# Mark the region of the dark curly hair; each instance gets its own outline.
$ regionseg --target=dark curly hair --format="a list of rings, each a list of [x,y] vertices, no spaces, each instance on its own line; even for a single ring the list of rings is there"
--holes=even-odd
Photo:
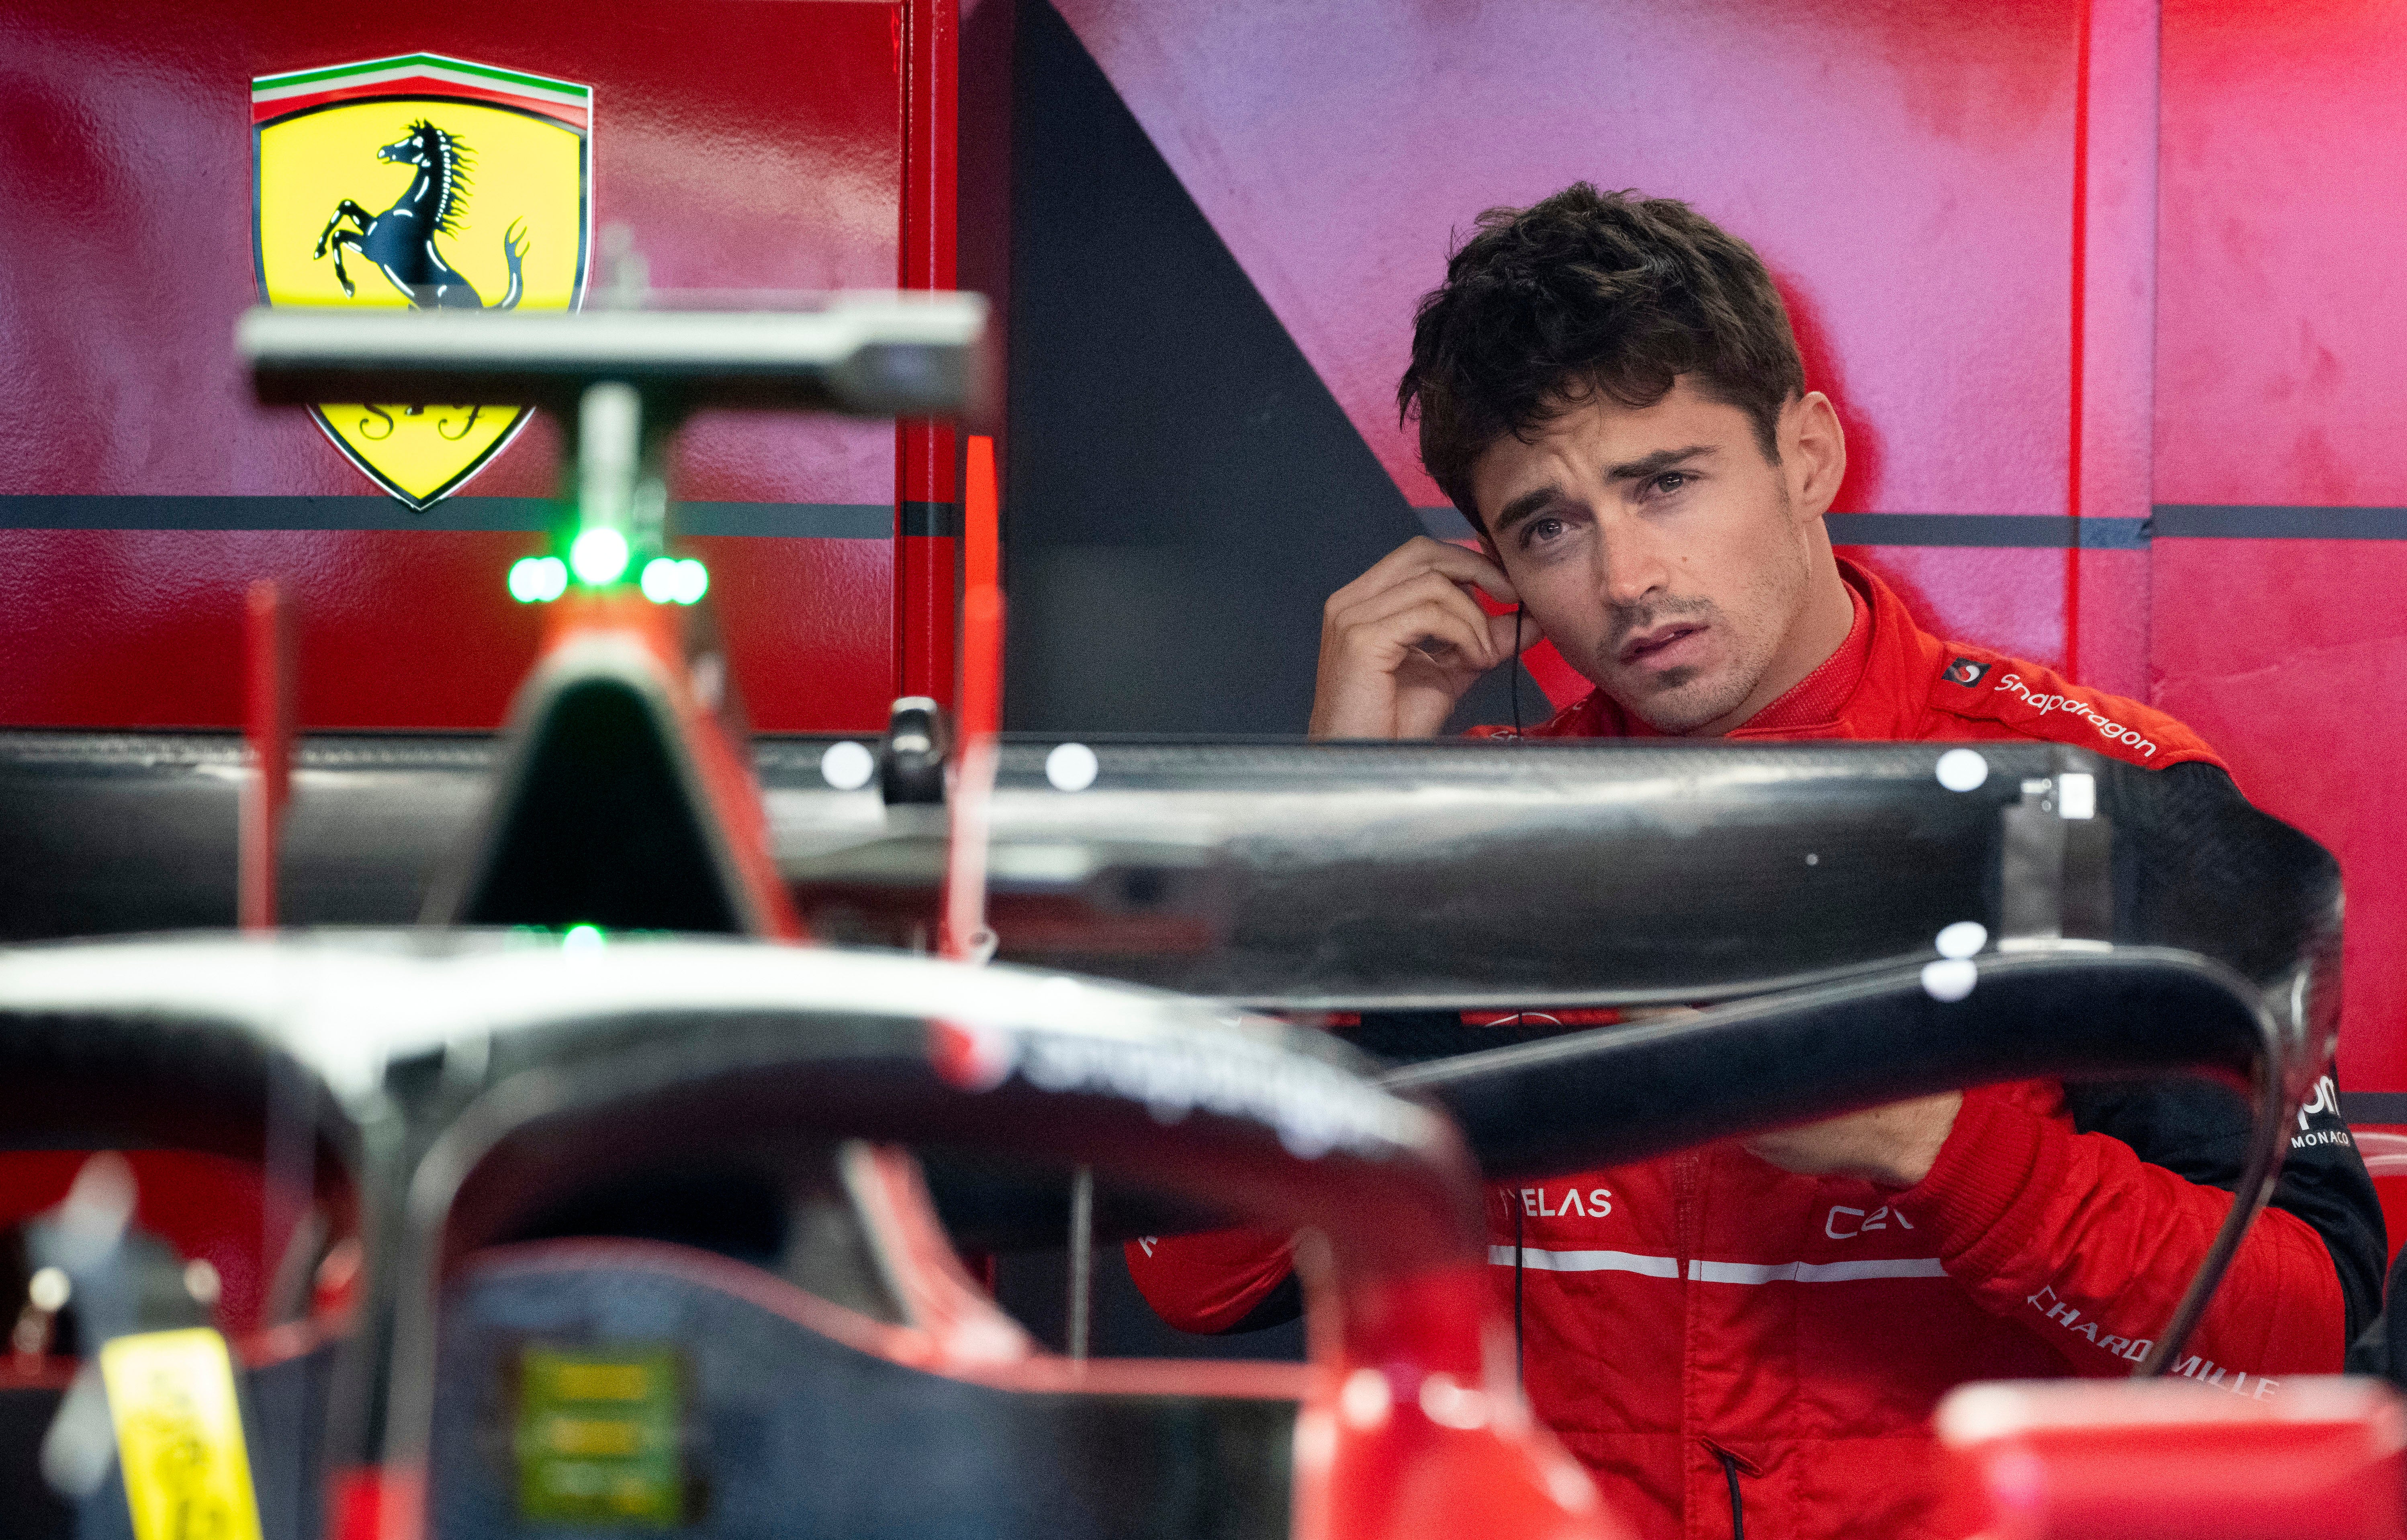
[[[1471,469],[1481,452],[1506,433],[1523,437],[1595,392],[1634,409],[1655,404],[1687,374],[1702,394],[1746,412],[1766,458],[1777,462],[1777,419],[1787,403],[1803,390],[1803,370],[1788,316],[1765,267],[1752,248],[1678,201],[1604,192],[1581,181],[1526,209],[1496,208],[1480,215],[1475,234],[1450,256],[1445,283],[1423,298],[1417,312],[1411,363],[1397,390],[1401,420],[1418,416],[1421,458],[1431,477],[1474,524],[1485,529],[1471,494]]]

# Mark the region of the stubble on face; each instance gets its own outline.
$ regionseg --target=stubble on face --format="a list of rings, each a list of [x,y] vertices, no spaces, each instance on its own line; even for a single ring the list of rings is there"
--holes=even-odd
[[[1613,604],[1609,609],[1603,640],[1591,674],[1619,704],[1664,734],[1688,734],[1729,716],[1745,704],[1771,667],[1810,578],[1810,558],[1802,542],[1783,542],[1777,558],[1755,570],[1731,610],[1708,598],[1667,596],[1638,604]],[[1630,639],[1670,623],[1698,623],[1717,635],[1725,651],[1716,667],[1692,666],[1651,671],[1625,665],[1620,656]],[[1778,492],[1781,531],[1791,527],[1792,502],[1783,487]]]

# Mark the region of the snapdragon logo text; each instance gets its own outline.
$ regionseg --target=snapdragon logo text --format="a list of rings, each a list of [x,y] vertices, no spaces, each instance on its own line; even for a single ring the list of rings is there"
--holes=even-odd
[[[2137,730],[2111,720],[2087,702],[2058,693],[2035,693],[2015,673],[2010,672],[2002,676],[1996,689],[2014,693],[2041,714],[2062,711],[2083,717],[2106,740],[2129,744],[2151,757],[2158,752],[2158,746]]]

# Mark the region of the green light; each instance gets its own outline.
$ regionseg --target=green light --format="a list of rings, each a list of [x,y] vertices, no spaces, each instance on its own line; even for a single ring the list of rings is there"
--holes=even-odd
[[[566,587],[568,576],[566,565],[555,557],[529,557],[515,562],[508,572],[508,589],[514,600],[523,603],[548,602],[561,597]]]
[[[569,565],[579,581],[591,586],[604,586],[618,582],[624,574],[630,560],[630,550],[625,537],[616,530],[604,525],[584,530],[576,538],[569,552]]]
[[[598,951],[605,945],[605,933],[597,926],[590,923],[572,925],[562,937],[562,947],[564,952],[577,953]]]
[[[677,603],[690,605],[698,601],[708,590],[707,568],[698,560],[661,557],[647,563],[640,576],[641,589],[647,599],[657,604]]]

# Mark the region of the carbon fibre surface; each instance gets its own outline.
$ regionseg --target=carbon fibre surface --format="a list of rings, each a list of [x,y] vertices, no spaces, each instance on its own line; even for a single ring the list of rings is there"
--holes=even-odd
[[[2000,938],[2024,922],[2010,891],[2007,829],[2028,798],[2066,831],[2044,912],[2076,938],[2183,946],[2259,977],[2329,930],[2338,875],[2324,853],[2204,773],[2151,773],[2042,745],[1987,745],[1979,786],[1950,792],[1933,776],[1940,744],[1307,744],[1293,741],[1097,741],[1093,784],[1067,793],[1047,784],[1048,740],[1005,743],[993,806],[993,917],[1004,959],[1265,1005],[1332,1009],[1696,1002],[1802,982],[1871,964],[1930,956],[1939,928],[1971,919]],[[0,734],[0,864],[21,876],[0,894],[0,938],[17,940],[227,924],[232,918],[238,744],[224,734]],[[300,924],[406,923],[466,839],[496,753],[491,739],[432,737],[314,737],[301,750],[285,856],[286,919]],[[754,746],[778,863],[815,933],[831,940],[907,946],[933,917],[944,833],[925,813],[829,784],[819,763],[835,738],[771,737]],[[2096,778],[2097,818],[2058,819],[2045,784],[2065,772]]]

